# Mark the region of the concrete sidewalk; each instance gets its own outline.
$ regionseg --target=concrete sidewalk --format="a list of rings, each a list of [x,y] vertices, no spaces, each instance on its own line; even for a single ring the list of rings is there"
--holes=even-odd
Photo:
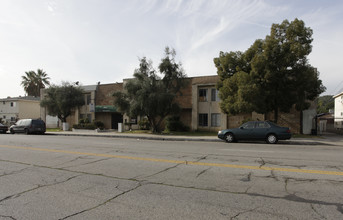
[[[78,136],[93,137],[114,138],[125,138],[138,139],[155,140],[176,141],[197,141],[218,142],[223,142],[216,136],[185,136],[173,135],[151,134],[127,133],[112,132],[104,132],[84,131],[62,131],[58,132],[46,132],[47,135],[71,136]]]
[[[216,136],[187,136],[173,135],[151,134],[125,133],[121,133],[113,131],[109,132],[82,131],[61,131],[59,132],[46,132],[47,135],[72,136],[96,137],[109,138],[126,138],[148,140],[173,141],[185,141],[218,142],[224,142],[221,140]],[[292,138],[291,140],[283,141],[279,141],[280,144],[303,145],[332,145],[343,146],[343,136],[335,134],[330,133],[326,133],[321,135],[317,138]]]

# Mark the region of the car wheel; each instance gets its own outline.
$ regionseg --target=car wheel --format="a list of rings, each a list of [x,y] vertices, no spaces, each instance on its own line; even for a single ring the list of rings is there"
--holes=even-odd
[[[231,143],[235,141],[234,136],[232,133],[229,133],[225,134],[225,140],[227,143]]]
[[[277,137],[275,137],[277,136],[273,134],[269,134],[267,137],[266,142],[269,144],[276,144],[278,141]]]
[[[27,129],[25,129],[24,132],[27,136],[29,134],[29,130]]]
[[[15,133],[13,129],[10,129],[10,133],[13,134]]]

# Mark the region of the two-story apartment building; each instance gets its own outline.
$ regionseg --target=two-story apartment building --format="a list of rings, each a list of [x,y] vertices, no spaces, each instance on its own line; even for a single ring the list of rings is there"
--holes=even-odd
[[[272,113],[264,115],[253,112],[248,114],[242,114],[234,116],[229,116],[222,112],[220,108],[220,101],[216,87],[219,78],[217,75],[210,76],[190,77],[185,79],[187,82],[187,86],[181,90],[180,94],[175,98],[181,107],[180,120],[192,130],[197,130],[216,131],[228,128],[238,127],[244,120],[274,120]],[[85,105],[75,110],[72,116],[68,117],[68,121],[71,126],[78,123],[80,119],[87,118],[91,122],[95,120],[103,122],[106,129],[118,129],[118,123],[126,124],[131,123],[131,129],[137,129],[140,117],[132,119],[120,113],[114,105],[114,99],[112,94],[117,91],[123,91],[125,83],[129,79],[124,79],[122,83],[99,84],[90,86],[83,86],[85,99]],[[302,114],[294,108],[288,113],[284,113],[280,112],[278,122],[280,125],[290,127],[293,133],[301,133],[302,130],[305,133],[310,133],[312,128],[312,121],[316,113],[314,105],[311,109],[302,112]]]
[[[28,96],[24,96],[22,97],[15,97],[11,98],[11,97],[0,99],[0,117],[4,123],[8,124],[15,123],[17,120],[27,118],[40,118],[40,98],[38,97]]]

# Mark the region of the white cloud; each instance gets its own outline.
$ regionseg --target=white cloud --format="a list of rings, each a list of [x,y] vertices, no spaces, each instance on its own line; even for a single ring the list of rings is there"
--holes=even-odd
[[[49,75],[54,83],[62,81],[78,81],[88,84],[99,81],[103,82],[118,81],[132,76],[134,70],[138,65],[138,57],[144,56],[153,60],[156,67],[163,54],[164,46],[174,47],[180,60],[189,76],[217,74],[212,60],[222,51],[246,50],[257,38],[263,38],[268,34],[272,23],[279,23],[285,19],[292,20],[296,17],[304,20],[306,25],[314,29],[313,52],[310,57],[311,64],[319,69],[327,87],[334,87],[340,76],[339,57],[342,50],[342,21],[341,12],[343,8],[343,3],[328,4],[319,2],[314,4],[306,4],[301,1],[293,1],[281,2],[257,0],[252,1],[238,0],[225,1],[221,0],[138,0],[118,1],[106,0],[98,1],[82,0],[36,1],[17,0],[15,1],[0,1],[0,27],[2,31],[0,38],[0,73],[2,78],[11,73],[11,81],[0,88],[0,97],[23,95],[23,91],[20,85],[20,78],[24,72],[32,69],[43,68]]]

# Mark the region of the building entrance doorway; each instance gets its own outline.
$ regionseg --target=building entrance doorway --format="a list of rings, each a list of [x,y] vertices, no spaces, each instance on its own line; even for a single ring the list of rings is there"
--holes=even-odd
[[[111,128],[114,129],[118,129],[118,123],[123,123],[123,115],[119,113],[113,113],[111,116]]]

